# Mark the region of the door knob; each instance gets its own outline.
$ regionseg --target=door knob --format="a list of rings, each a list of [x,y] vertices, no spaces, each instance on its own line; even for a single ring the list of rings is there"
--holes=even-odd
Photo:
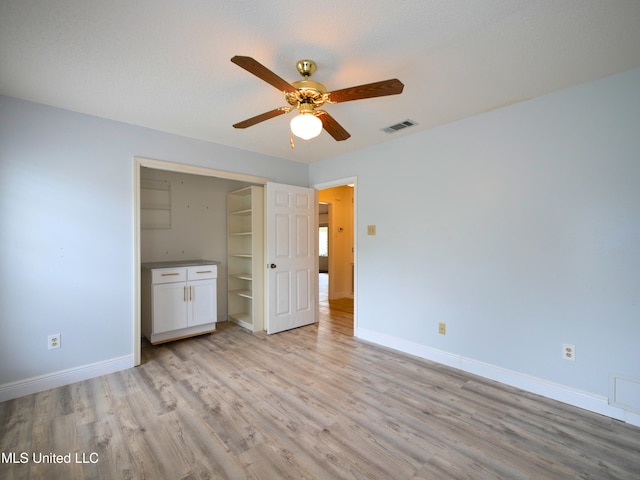
[[[272,262],[269,266],[269,268],[273,268],[272,269],[277,267],[277,265],[273,263]]]

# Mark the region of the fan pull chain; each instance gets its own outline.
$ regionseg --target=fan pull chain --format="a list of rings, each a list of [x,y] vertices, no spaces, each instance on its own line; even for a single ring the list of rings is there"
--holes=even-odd
[[[290,129],[290,143],[291,149],[295,149],[294,139],[293,137],[293,133]]]

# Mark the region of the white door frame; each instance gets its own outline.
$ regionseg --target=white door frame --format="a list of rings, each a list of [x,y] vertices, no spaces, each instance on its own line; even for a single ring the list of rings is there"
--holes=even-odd
[[[134,366],[140,365],[141,361],[141,299],[140,268],[141,262],[140,239],[141,235],[140,226],[140,178],[141,166],[166,171],[199,175],[259,184],[265,184],[272,179],[239,173],[159,160],[141,157],[133,157],[134,197],[134,279],[134,306],[133,335],[133,346]]]
[[[357,253],[358,249],[357,208],[357,187],[357,176],[352,176],[312,185],[311,187],[317,190],[323,190],[331,188],[353,184],[354,185],[353,216],[353,234],[354,250],[353,254],[354,262],[354,281],[353,324],[353,334],[356,338],[358,335],[357,307],[358,301],[358,266]]]

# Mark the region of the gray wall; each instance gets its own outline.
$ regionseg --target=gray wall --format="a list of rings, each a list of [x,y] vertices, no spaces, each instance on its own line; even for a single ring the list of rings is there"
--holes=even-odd
[[[606,403],[611,373],[640,380],[640,69],[623,74],[502,109],[309,166],[311,185],[357,175],[358,240],[357,251],[358,285],[358,335],[406,350],[441,352],[443,358],[462,358],[604,397]],[[576,345],[577,362],[562,360],[561,350],[564,343]],[[366,225],[377,224],[377,236],[366,236]],[[447,335],[438,335],[438,321],[447,323]],[[630,384],[631,392],[640,392],[640,384]],[[635,400],[640,410],[640,394],[631,393]]]
[[[272,178],[277,182],[308,186],[308,169],[306,165],[80,114],[0,96],[0,386],[10,383],[133,354],[134,295],[133,200],[133,156],[139,156]],[[62,349],[47,351],[47,334],[62,333]]]

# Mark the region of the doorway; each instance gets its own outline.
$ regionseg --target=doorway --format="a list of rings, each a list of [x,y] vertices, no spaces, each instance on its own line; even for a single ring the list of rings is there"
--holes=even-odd
[[[140,267],[142,255],[141,248],[141,174],[143,167],[177,173],[190,174],[229,180],[234,180],[251,184],[264,185],[271,179],[213,169],[138,157],[134,157],[134,265],[136,265],[134,272],[134,312],[133,343],[134,365],[140,365],[141,361],[141,277]]]
[[[312,186],[318,190],[319,210],[318,232],[319,254],[319,290],[318,295],[321,312],[329,313],[328,318],[346,320],[345,324],[340,325],[340,329],[351,335],[357,336],[357,257],[356,250],[357,240],[356,223],[357,211],[356,178],[352,177]]]

